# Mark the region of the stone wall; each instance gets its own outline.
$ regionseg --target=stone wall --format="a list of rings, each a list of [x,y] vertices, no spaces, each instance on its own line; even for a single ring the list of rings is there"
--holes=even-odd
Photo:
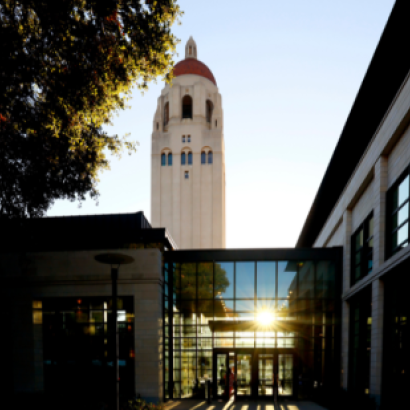
[[[3,290],[12,315],[11,337],[13,345],[12,352],[12,377],[15,392],[43,392],[42,325],[33,323],[33,301],[48,297],[62,297],[69,296],[76,297],[111,296],[110,266],[101,264],[94,260],[95,256],[108,251],[79,251],[77,252],[53,252],[0,255],[0,276],[4,284]],[[135,320],[134,332],[135,356],[135,391],[147,399],[157,401],[163,399],[163,393],[162,286],[163,282],[162,269],[162,255],[158,249],[121,250],[107,252],[119,252],[135,258],[131,264],[120,266],[118,284],[118,296],[133,296]]]

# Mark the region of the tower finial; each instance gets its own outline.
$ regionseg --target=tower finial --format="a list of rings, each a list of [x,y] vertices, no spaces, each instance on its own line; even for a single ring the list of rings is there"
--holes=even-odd
[[[196,59],[197,59],[197,48],[196,43],[191,35],[190,37],[186,44],[185,49],[185,59],[191,58]]]

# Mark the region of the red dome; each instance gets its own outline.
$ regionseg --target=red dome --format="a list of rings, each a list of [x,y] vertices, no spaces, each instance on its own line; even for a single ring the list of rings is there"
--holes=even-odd
[[[173,73],[174,77],[176,77],[187,74],[191,74],[198,75],[204,77],[208,79],[216,85],[216,81],[211,71],[205,64],[198,60],[191,58],[180,61],[174,67]]]

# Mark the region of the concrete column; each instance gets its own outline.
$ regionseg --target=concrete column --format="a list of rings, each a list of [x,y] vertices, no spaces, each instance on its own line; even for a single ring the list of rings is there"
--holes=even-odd
[[[371,340],[370,378],[370,396],[375,398],[377,404],[380,405],[380,399],[382,383],[382,360],[383,338],[383,332],[384,284],[381,280],[377,279],[372,282],[372,317]]]
[[[134,332],[135,342],[135,383],[136,393],[141,395],[144,399],[155,403],[159,400],[163,400],[163,393],[162,362],[163,358],[162,335],[162,298],[161,285],[158,283],[148,283],[146,284],[140,284],[134,288],[134,300],[135,322]]]
[[[374,224],[374,233],[373,264],[374,269],[379,267],[384,262],[385,254],[384,256],[385,242],[385,229],[386,223],[385,219],[386,205],[387,177],[387,157],[380,157],[376,163],[374,169],[374,187],[373,200],[374,208],[373,212]]]
[[[346,292],[350,288],[351,254],[351,246],[352,222],[352,210],[346,209],[343,215],[342,226],[342,230],[344,234],[343,245],[343,292]],[[341,355],[342,369],[342,387],[347,390],[348,380],[349,347],[349,333],[350,311],[349,303],[346,301],[342,301],[342,344],[341,342],[342,349]]]

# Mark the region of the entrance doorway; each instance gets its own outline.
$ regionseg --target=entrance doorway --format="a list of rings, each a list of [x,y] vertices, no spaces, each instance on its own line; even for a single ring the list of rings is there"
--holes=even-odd
[[[293,349],[214,349],[213,356],[213,365],[214,397],[227,400],[232,394],[236,393],[237,398],[273,398],[274,394],[274,381],[276,378],[278,385],[278,398],[290,398],[296,396],[295,369],[295,357]]]

